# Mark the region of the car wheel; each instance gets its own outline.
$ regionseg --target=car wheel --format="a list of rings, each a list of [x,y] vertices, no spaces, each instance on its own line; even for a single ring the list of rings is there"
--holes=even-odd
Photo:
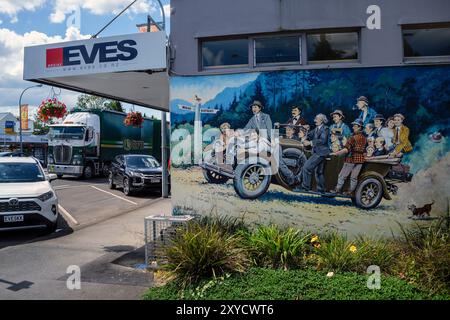
[[[115,189],[116,187],[115,183],[114,185],[113,175],[111,172],[108,177],[108,181],[109,189]]]
[[[382,199],[383,193],[383,188],[382,184],[378,179],[374,178],[367,178],[358,184],[355,195],[352,199],[353,202],[357,207],[368,210],[368,209],[372,209],[378,206]]]
[[[262,195],[266,192],[270,185],[271,179],[271,175],[266,174],[265,170],[270,170],[270,168],[261,164],[241,164],[236,167],[235,172],[234,183],[234,188],[236,192],[241,198],[246,199],[255,199]]]
[[[126,177],[123,181],[123,191],[126,196],[128,196],[132,194],[132,191],[129,183],[129,179],[127,178]]]
[[[203,175],[207,181],[209,183],[218,184],[222,184],[226,183],[229,179],[228,177],[224,176],[221,175],[213,171],[209,170],[203,169]]]
[[[93,178],[94,173],[93,171],[93,167],[90,165],[88,165],[84,168],[83,173],[83,178],[85,179],[89,179]]]

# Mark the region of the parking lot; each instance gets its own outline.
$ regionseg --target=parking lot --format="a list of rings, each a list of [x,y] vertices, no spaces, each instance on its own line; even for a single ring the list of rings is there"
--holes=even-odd
[[[110,190],[106,178],[98,178],[87,180],[66,176],[52,182],[53,187],[59,198],[59,207],[60,217],[58,223],[58,229],[56,233],[52,235],[44,235],[41,230],[30,230],[7,232],[2,232],[0,244],[0,249],[9,246],[46,239],[50,237],[58,237],[75,232],[81,229],[124,214],[150,204],[161,197],[159,193],[150,191],[138,193],[132,196],[125,196],[121,189]]]

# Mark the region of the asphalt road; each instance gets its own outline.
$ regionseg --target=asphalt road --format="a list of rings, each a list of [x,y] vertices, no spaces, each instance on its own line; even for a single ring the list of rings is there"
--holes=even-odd
[[[129,212],[150,203],[161,196],[159,193],[150,191],[142,192],[136,194],[128,197],[124,195],[121,189],[111,190],[108,187],[106,178],[98,178],[87,180],[71,177],[64,177],[64,178],[53,181],[52,184],[59,199],[59,209],[60,214],[57,232],[51,235],[47,235],[41,230],[31,230],[4,232],[0,232],[0,249],[9,246],[32,242],[63,236],[71,233],[75,231]]]
[[[109,190],[106,179],[83,180],[72,178],[64,178],[51,182],[59,198],[60,214],[57,231],[49,236],[38,230],[0,232],[0,299],[137,299],[152,284],[152,274],[114,261],[120,258],[135,253],[138,248],[142,248],[144,239],[144,217],[153,214],[171,214],[170,200],[161,198],[159,193],[143,193],[128,197],[123,194],[121,190]],[[78,290],[68,290],[66,286],[67,268],[73,264],[81,268],[82,289]],[[143,263],[143,257],[140,252],[137,260],[135,255],[132,261]]]

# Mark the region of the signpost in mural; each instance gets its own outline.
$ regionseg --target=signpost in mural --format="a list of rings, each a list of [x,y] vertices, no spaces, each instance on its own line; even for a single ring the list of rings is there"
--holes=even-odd
[[[201,164],[202,162],[202,127],[201,114],[205,113],[206,114],[215,114],[220,110],[214,109],[201,108],[201,98],[195,95],[195,106],[178,105],[179,109],[184,110],[195,112],[194,123],[194,163]]]

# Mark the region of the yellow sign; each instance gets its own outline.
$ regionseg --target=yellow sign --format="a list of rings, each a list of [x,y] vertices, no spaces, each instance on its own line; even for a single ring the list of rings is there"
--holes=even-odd
[[[21,122],[22,130],[28,130],[28,104],[23,104],[25,105],[21,105]]]

